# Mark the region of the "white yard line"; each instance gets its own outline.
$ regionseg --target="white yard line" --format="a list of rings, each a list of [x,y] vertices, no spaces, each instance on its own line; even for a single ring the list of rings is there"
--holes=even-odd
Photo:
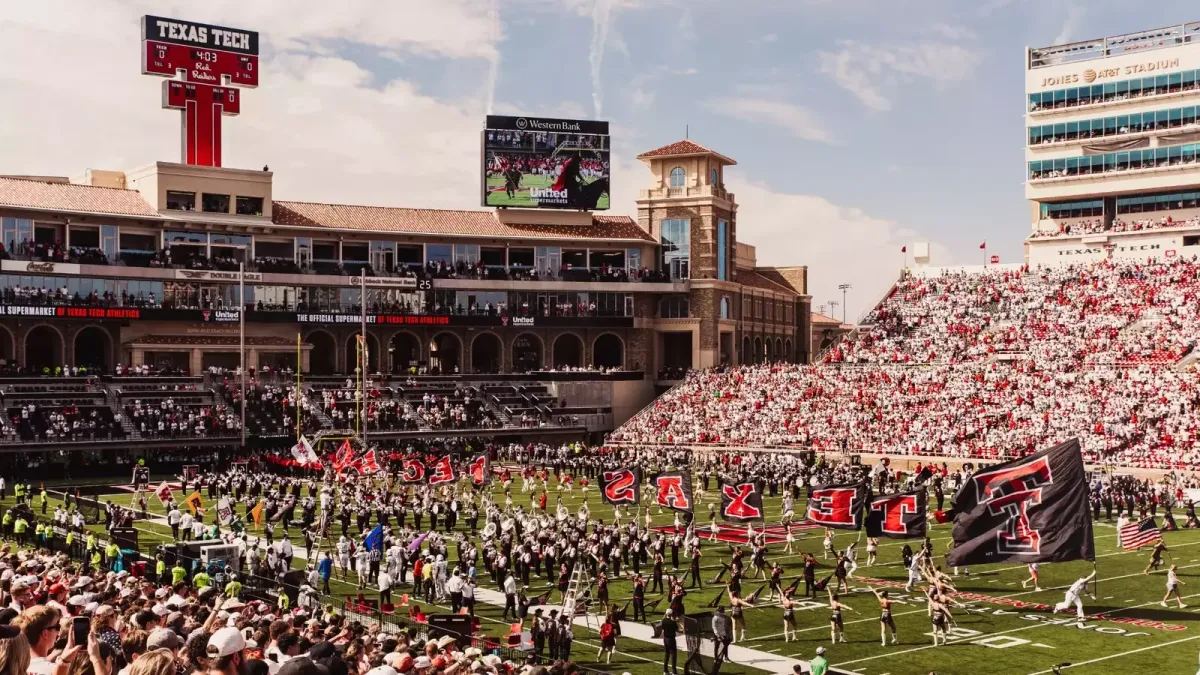
[[[1091,664],[1107,660],[1141,652],[1160,649],[1169,646],[1194,640],[1200,639],[1200,636],[1195,636],[1164,643],[1158,644],[1107,656],[1076,663],[1060,667],[1063,670]],[[1038,671],[1029,675],[1047,675],[1056,672],[1052,669],[1048,670]]]
[[[955,639],[956,644],[977,640],[993,636],[1009,634],[1033,629],[1059,625],[1045,622],[1040,622],[1013,629],[988,633],[983,633],[969,637]],[[871,656],[844,662],[839,665],[843,666],[884,658],[936,648],[935,645],[930,644],[925,646]],[[1106,614],[1108,615],[1114,614],[1141,607],[1160,604],[1157,600],[1113,611]],[[1200,596],[1200,594],[1192,594],[1184,598]],[[1163,645],[1155,645],[1158,647]]]

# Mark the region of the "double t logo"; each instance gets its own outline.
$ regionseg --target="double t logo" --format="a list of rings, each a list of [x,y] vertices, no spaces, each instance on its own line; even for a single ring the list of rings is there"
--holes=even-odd
[[[990,514],[1007,516],[1003,526],[998,529],[996,543],[998,554],[1040,553],[1041,533],[1030,527],[1028,507],[1042,503],[1042,490],[1054,483],[1048,459],[1043,457],[1029,463],[988,472],[984,471],[975,474],[971,479],[975,487],[978,503],[986,505]]]

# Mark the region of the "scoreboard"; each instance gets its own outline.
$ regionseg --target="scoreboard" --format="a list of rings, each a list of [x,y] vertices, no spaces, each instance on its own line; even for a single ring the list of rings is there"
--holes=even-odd
[[[240,113],[240,99],[239,90],[231,87],[211,86],[169,80],[164,82],[163,107],[167,108],[186,109],[189,101],[220,106],[222,114],[229,115],[236,115]]]
[[[212,49],[198,48],[175,44],[146,40],[143,58],[143,74],[148,74],[172,77],[184,70],[184,81],[211,84],[227,84],[252,88],[258,86],[258,56],[239,54]]]
[[[259,83],[259,37],[257,32],[183,20],[146,15],[142,19],[142,74],[168,78],[162,85],[162,108],[179,110],[181,114],[181,152],[183,164],[220,167],[222,163],[222,117],[240,114],[240,95],[238,87],[256,87]]]

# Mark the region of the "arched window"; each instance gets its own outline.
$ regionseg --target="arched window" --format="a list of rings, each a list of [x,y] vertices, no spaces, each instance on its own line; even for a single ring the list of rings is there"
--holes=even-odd
[[[720,185],[719,184],[718,176],[718,172],[715,168],[711,170],[711,179],[710,181],[711,185],[716,186]]]
[[[674,167],[670,173],[670,187],[675,188],[681,188],[685,186],[686,174],[685,170],[681,167]]]
[[[673,295],[663,297],[660,302],[660,318],[688,318],[689,314],[688,296],[684,295]]]
[[[722,296],[720,304],[720,319],[730,319],[729,310],[729,300],[727,296]]]

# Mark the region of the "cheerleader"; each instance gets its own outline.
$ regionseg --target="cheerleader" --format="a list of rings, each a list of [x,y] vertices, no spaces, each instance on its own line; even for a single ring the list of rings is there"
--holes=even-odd
[[[930,596],[929,601],[929,615],[931,620],[933,640],[934,647],[939,645],[938,638],[941,637],[941,645],[945,646],[947,639],[947,627],[949,618],[949,614],[948,610],[942,602]]]
[[[798,640],[794,607],[796,603],[789,597],[783,597],[781,603],[783,610],[783,633],[785,638],[785,642],[789,642],[793,640]]]
[[[868,557],[867,562],[867,566],[873,566],[875,563],[877,558],[878,542],[877,538],[868,537],[867,544],[867,548],[866,548]]]
[[[583,497],[584,504],[588,499],[589,483],[588,479],[584,478],[579,480],[581,492]]]
[[[1179,608],[1185,608],[1187,605],[1182,602],[1182,597],[1178,587],[1184,583],[1178,578],[1177,571],[1177,565],[1173,564],[1168,571],[1166,586],[1167,590],[1163,600],[1159,603],[1163,607],[1167,607],[1167,600],[1174,594],[1178,603]]]
[[[824,552],[824,558],[827,559],[832,555],[836,558],[837,554],[834,548],[833,541],[834,534],[832,528],[826,528],[823,544]]]
[[[784,549],[784,553],[789,555],[793,553],[793,549],[795,542],[795,537],[792,528],[788,525],[786,531],[786,544]]]
[[[1035,587],[1035,591],[1041,591],[1039,583],[1039,572],[1038,563],[1030,563],[1028,566],[1030,577],[1022,582],[1022,588],[1028,588],[1028,583],[1033,582]]]
[[[830,622],[831,634],[831,642],[834,643],[840,642],[844,643],[848,642],[845,637],[844,632],[844,622],[842,614],[843,610],[855,611],[853,608],[840,602],[837,595],[833,590],[827,589],[829,597],[829,604],[831,612]]]
[[[898,644],[897,630],[892,613],[892,607],[893,601],[888,598],[888,594],[887,590],[879,591],[872,589],[880,604],[881,613],[880,617],[881,635],[881,645],[884,646],[888,645],[886,639],[888,630],[890,629],[891,639],[891,644]]]
[[[769,588],[770,592],[769,601],[774,601],[778,593],[779,598],[783,598],[783,594],[781,584],[783,569],[776,561],[771,567],[771,571],[769,579]]]
[[[732,632],[733,642],[745,641],[746,621],[743,608],[753,606],[753,604],[739,597],[730,590],[729,597],[731,605],[730,617],[733,625]]]
[[[713,542],[717,541],[717,535],[719,531],[719,527],[714,515],[710,520],[710,534],[709,541]]]

